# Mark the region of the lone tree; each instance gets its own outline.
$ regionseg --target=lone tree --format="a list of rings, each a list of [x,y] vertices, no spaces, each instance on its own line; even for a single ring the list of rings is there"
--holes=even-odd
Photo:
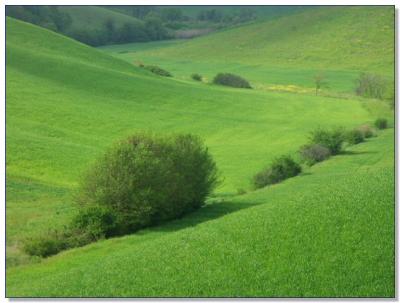
[[[326,86],[327,82],[324,80],[326,79],[325,75],[321,72],[314,76],[315,90],[316,95],[318,95],[319,90],[324,86]]]

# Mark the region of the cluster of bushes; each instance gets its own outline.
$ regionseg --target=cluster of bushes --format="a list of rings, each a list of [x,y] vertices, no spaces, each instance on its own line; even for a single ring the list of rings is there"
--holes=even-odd
[[[299,153],[301,158],[306,164],[311,166],[318,162],[321,162],[329,158],[331,155],[329,148],[317,143],[310,143],[305,145],[300,148]]]
[[[213,82],[215,84],[223,85],[238,88],[252,88],[248,81],[245,79],[239,76],[229,73],[219,73],[214,77]]]
[[[172,77],[172,74],[169,72],[157,66],[149,65],[145,65],[141,64],[140,66],[146,69],[147,70],[151,71],[151,72],[161,76],[168,77]]]
[[[278,183],[288,178],[293,177],[297,175],[301,172],[301,166],[297,163],[289,156],[281,156],[283,157],[276,158],[270,166],[264,169],[258,173],[253,177],[253,184],[255,188],[261,188],[273,184]]]
[[[370,126],[363,125],[352,130],[346,131],[342,128],[328,129],[319,128],[311,132],[309,142],[301,147],[298,152],[302,162],[310,166],[328,159],[330,156],[339,154],[342,150],[345,141],[348,145],[353,145],[358,144],[373,136],[374,132]],[[302,170],[301,165],[294,160],[289,156],[282,156],[274,160],[270,166],[257,173],[253,178],[252,183],[255,188],[260,188],[277,183],[300,174]],[[375,126],[379,129],[387,128],[387,119],[380,118],[375,121]]]
[[[79,246],[104,238],[131,233],[141,228],[158,224],[165,221],[178,218],[199,208],[203,205],[206,197],[211,193],[218,183],[218,177],[216,165],[204,144],[198,137],[191,135],[157,136],[152,134],[140,133],[118,143],[107,151],[103,156],[96,161],[83,178],[77,200],[80,210],[71,223],[61,231],[54,231],[38,238],[28,240],[25,245],[25,251],[31,255],[48,256],[68,248]]]

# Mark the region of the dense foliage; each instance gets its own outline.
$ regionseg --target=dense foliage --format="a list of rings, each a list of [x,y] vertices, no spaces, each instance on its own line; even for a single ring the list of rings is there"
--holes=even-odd
[[[381,129],[386,129],[388,125],[387,119],[383,118],[378,118],[375,120],[375,124],[376,128]]]
[[[96,46],[108,44],[151,41],[155,40],[168,39],[172,37],[163,23],[160,17],[156,16],[149,16],[142,20],[135,20],[135,22],[125,22],[121,24],[117,24],[116,20],[112,18],[105,19],[101,27],[95,29],[87,28],[77,28],[72,26],[72,17],[67,13],[63,12],[56,6],[7,6],[6,15],[47,28],[65,35],[92,46]]]
[[[191,75],[191,78],[196,81],[202,81],[202,76],[200,74],[196,73],[195,73]]]
[[[142,66],[146,69],[158,75],[168,77],[172,77],[172,74],[169,72],[157,66],[149,65],[145,65],[147,66]]]
[[[86,175],[81,186],[79,201],[83,207],[92,206],[98,206],[110,208],[116,217],[118,233],[123,234],[170,219],[177,218],[202,206],[206,197],[210,194],[217,184],[217,177],[216,166],[207,149],[198,137],[190,135],[181,135],[162,137],[149,134],[136,134],[120,142],[106,152],[91,168]]]
[[[364,124],[365,125],[362,125],[356,128],[357,130],[361,132],[364,138],[370,138],[374,136],[374,132],[372,128],[368,125]]]
[[[239,76],[229,73],[218,73],[213,80],[213,83],[216,84],[234,87],[239,88],[251,88],[249,82],[245,79]]]
[[[360,130],[356,129],[352,129],[347,132],[345,136],[345,139],[348,144],[353,145],[358,144],[364,142],[364,138],[363,134]]]
[[[360,143],[364,142],[364,137],[363,132],[357,129],[353,129],[353,130],[348,131],[345,136],[346,142],[347,142],[351,145],[359,144]]]
[[[297,163],[289,156],[283,156],[274,160],[272,164],[268,167],[256,174],[253,178],[253,184],[255,188],[261,188],[273,184],[280,182],[288,178],[293,177],[297,175],[301,172],[301,166]]]
[[[63,32],[70,27],[72,21],[71,17],[67,14],[63,13],[58,10],[57,6],[49,6],[27,5],[23,6],[15,5],[6,5],[6,15],[12,17],[31,23],[50,29],[56,31]]]
[[[331,154],[329,149],[326,147],[319,144],[309,144],[302,146],[299,151],[300,155],[300,156],[304,162],[311,166],[318,162],[324,161],[325,160],[329,158]]]
[[[331,130],[324,129],[320,128],[317,129],[311,133],[311,143],[318,144],[325,147],[329,149],[330,153],[333,155],[337,154],[341,151],[342,147],[342,143],[344,142],[344,133],[343,129],[339,128]]]

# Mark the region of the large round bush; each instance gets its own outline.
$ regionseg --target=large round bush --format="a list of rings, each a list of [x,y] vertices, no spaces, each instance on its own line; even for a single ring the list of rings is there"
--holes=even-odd
[[[119,142],[107,151],[90,169],[83,180],[78,198],[83,207],[90,205],[105,206],[115,214],[117,230],[119,234],[129,233],[145,226],[149,226],[167,220],[177,218],[202,206],[206,198],[210,194],[217,184],[217,174],[216,165],[207,149],[198,137],[191,135],[159,136],[152,134],[140,133]]]

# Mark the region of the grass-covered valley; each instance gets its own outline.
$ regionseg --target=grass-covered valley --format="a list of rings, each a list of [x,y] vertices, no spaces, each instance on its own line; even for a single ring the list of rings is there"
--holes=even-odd
[[[374,73],[389,83],[393,82],[394,56],[393,33],[393,7],[326,7],[313,9],[225,29],[195,39],[113,45],[96,49],[46,29],[11,18],[6,18],[6,111],[7,119],[6,195],[7,296],[12,297],[394,297],[394,116],[390,88],[382,98],[366,98],[355,93],[356,79],[363,73]],[[217,166],[221,182],[202,207],[180,218],[119,237],[104,239],[82,247],[65,250],[47,258],[29,256],[23,248],[26,240],[67,225],[80,209],[75,200],[82,176],[90,165],[112,144],[138,131],[150,131],[160,134],[189,133],[202,138]],[[339,127],[348,130],[367,124],[375,135],[356,145],[343,144],[343,150],[325,161],[309,166],[302,163],[302,172],[295,177],[255,190],[252,182],[253,176],[280,156],[287,155],[300,162],[299,148],[308,142],[312,131]],[[236,73],[249,80],[253,89],[241,89],[212,84],[213,77],[220,72]],[[173,77],[162,77],[142,68],[142,64],[160,66],[172,73]],[[323,73],[326,84],[315,94],[315,73]],[[388,129],[374,129],[374,122],[378,117],[388,122]],[[191,80],[192,73],[202,74],[203,81]]]

